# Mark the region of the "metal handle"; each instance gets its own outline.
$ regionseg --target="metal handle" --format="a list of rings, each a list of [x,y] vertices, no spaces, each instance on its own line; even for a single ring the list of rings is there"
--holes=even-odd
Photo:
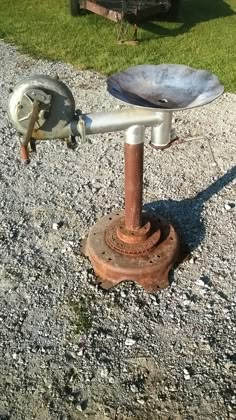
[[[33,104],[32,111],[27,129],[25,136],[20,149],[20,153],[22,160],[24,164],[29,164],[30,162],[29,156],[28,145],[30,143],[32,136],[33,132],[35,129],[35,124],[37,120],[40,109],[40,103],[36,100]]]

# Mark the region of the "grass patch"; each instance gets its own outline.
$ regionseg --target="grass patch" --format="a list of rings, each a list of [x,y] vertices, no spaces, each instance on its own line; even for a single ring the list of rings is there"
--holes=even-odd
[[[181,15],[181,22],[170,22],[154,21],[143,23],[139,29],[139,37],[141,41],[138,46],[118,45],[116,39],[117,25],[95,14],[85,13],[77,17],[71,17],[69,11],[69,2],[65,0],[42,0],[38,1],[30,0],[1,0],[0,25],[0,37],[21,47],[21,50],[37,57],[43,57],[53,60],[59,60],[70,63],[83,69],[92,69],[106,74],[110,74],[133,65],[148,63],[177,63],[189,65],[196,68],[204,68],[216,73],[223,83],[228,91],[236,91],[236,55],[235,51],[236,39],[236,0],[182,0]]]
[[[70,305],[73,311],[75,318],[75,322],[74,320],[73,324],[75,327],[75,333],[76,335],[80,335],[87,334],[90,330],[92,326],[92,319],[90,314],[89,311],[88,305],[83,301],[79,302],[81,303],[73,302]]]

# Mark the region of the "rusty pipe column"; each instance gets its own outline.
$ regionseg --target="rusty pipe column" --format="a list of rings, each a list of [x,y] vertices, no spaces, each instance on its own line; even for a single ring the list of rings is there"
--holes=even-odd
[[[144,140],[144,133],[145,129],[143,126],[133,125],[125,131],[125,225],[128,230],[136,230],[142,226],[142,203],[143,181],[143,162]]]

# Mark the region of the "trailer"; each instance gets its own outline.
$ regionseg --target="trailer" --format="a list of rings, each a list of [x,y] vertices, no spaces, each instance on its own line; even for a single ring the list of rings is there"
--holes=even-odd
[[[167,19],[176,19],[178,16],[180,0],[70,0],[70,11],[72,16],[76,16],[79,15],[81,10],[87,10],[94,13],[109,19],[115,22],[119,22],[123,20],[132,23],[136,23],[142,20],[157,16],[166,16]]]

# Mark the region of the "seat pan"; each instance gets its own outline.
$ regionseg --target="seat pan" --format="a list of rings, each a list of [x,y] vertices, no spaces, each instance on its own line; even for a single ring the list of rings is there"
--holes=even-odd
[[[215,75],[205,70],[194,69],[185,65],[171,64],[161,64],[159,65],[140,65],[132,67],[111,76],[107,79],[107,90],[111,95],[120,100],[131,105],[163,111],[174,111],[188,109],[204,105],[213,101],[223,93],[224,89]]]

